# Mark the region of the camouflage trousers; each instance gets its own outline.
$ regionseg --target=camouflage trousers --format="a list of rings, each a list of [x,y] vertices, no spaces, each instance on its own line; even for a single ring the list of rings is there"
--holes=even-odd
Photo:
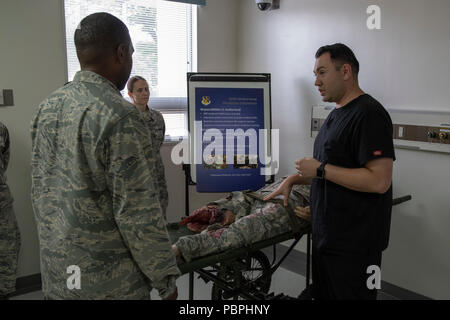
[[[9,206],[5,208],[0,208],[0,296],[5,296],[15,292],[15,287],[17,274],[18,258],[21,240],[20,237],[20,233],[17,224],[13,208]]]
[[[226,228],[214,229],[214,225],[198,234],[189,236],[180,237],[175,244],[186,261],[188,262],[195,258],[229,249],[238,248],[251,244],[255,242],[276,236],[282,233],[287,232],[291,229],[288,213],[282,205],[270,202],[265,202],[251,198],[242,192],[233,192],[231,197],[217,201],[219,207],[228,209],[237,214],[236,221]]]

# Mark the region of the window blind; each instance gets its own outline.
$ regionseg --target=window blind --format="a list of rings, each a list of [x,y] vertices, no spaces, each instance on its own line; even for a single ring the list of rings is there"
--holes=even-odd
[[[139,75],[147,80],[151,93],[150,104],[152,108],[158,109],[177,110],[186,109],[187,103],[186,73],[195,71],[194,60],[193,42],[196,35],[195,25],[196,11],[190,3],[198,4],[205,1],[182,1],[187,3],[180,3],[180,1],[154,0],[64,0],[65,10],[66,34],[68,81],[72,80],[75,74],[80,68],[76,53],[74,42],[74,33],[77,26],[82,19],[88,15],[97,12],[107,12],[121,19],[128,26],[135,50],[133,57],[133,68],[130,76]],[[127,96],[125,90],[122,95]]]

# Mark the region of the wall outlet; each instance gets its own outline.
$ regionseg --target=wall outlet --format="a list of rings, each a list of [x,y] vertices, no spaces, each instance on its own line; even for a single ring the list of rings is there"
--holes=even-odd
[[[398,138],[403,138],[404,134],[404,127],[400,126],[398,128]]]
[[[319,131],[320,127],[320,119],[312,119],[312,131]]]

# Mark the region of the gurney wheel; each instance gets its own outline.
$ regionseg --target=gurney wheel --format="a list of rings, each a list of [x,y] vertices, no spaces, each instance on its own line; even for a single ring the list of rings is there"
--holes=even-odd
[[[243,284],[246,284],[252,281],[252,285],[250,289],[245,290],[251,292],[267,294],[270,288],[271,282],[271,276],[267,276],[271,270],[271,265],[266,255],[260,251],[255,251],[250,253],[247,257],[240,259],[235,263],[242,262],[240,263],[246,266],[236,274],[236,270],[230,267],[234,265],[232,264],[226,266],[218,272],[217,276],[228,282],[232,285],[236,285],[236,278],[239,277],[239,281]],[[229,293],[225,291],[215,284],[213,284],[211,296],[212,300],[222,300],[231,298]]]

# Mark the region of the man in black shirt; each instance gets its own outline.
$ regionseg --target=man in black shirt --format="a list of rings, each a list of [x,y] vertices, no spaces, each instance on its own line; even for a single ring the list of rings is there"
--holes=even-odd
[[[351,49],[341,43],[322,47],[317,51],[314,73],[316,77],[316,84],[324,102],[336,102],[336,107],[329,115],[322,126],[314,144],[314,158],[303,158],[296,161],[297,174],[289,176],[281,186],[265,199],[280,195],[284,195],[285,203],[293,184],[311,184],[310,207],[311,212],[313,253],[312,269],[313,281],[313,298],[318,299],[376,299],[377,291],[367,284],[372,272],[368,272],[370,266],[381,267],[381,253],[388,245],[391,215],[392,197],[392,170],[395,157],[393,145],[393,130],[390,116],[379,102],[361,90],[358,83],[359,64]]]

